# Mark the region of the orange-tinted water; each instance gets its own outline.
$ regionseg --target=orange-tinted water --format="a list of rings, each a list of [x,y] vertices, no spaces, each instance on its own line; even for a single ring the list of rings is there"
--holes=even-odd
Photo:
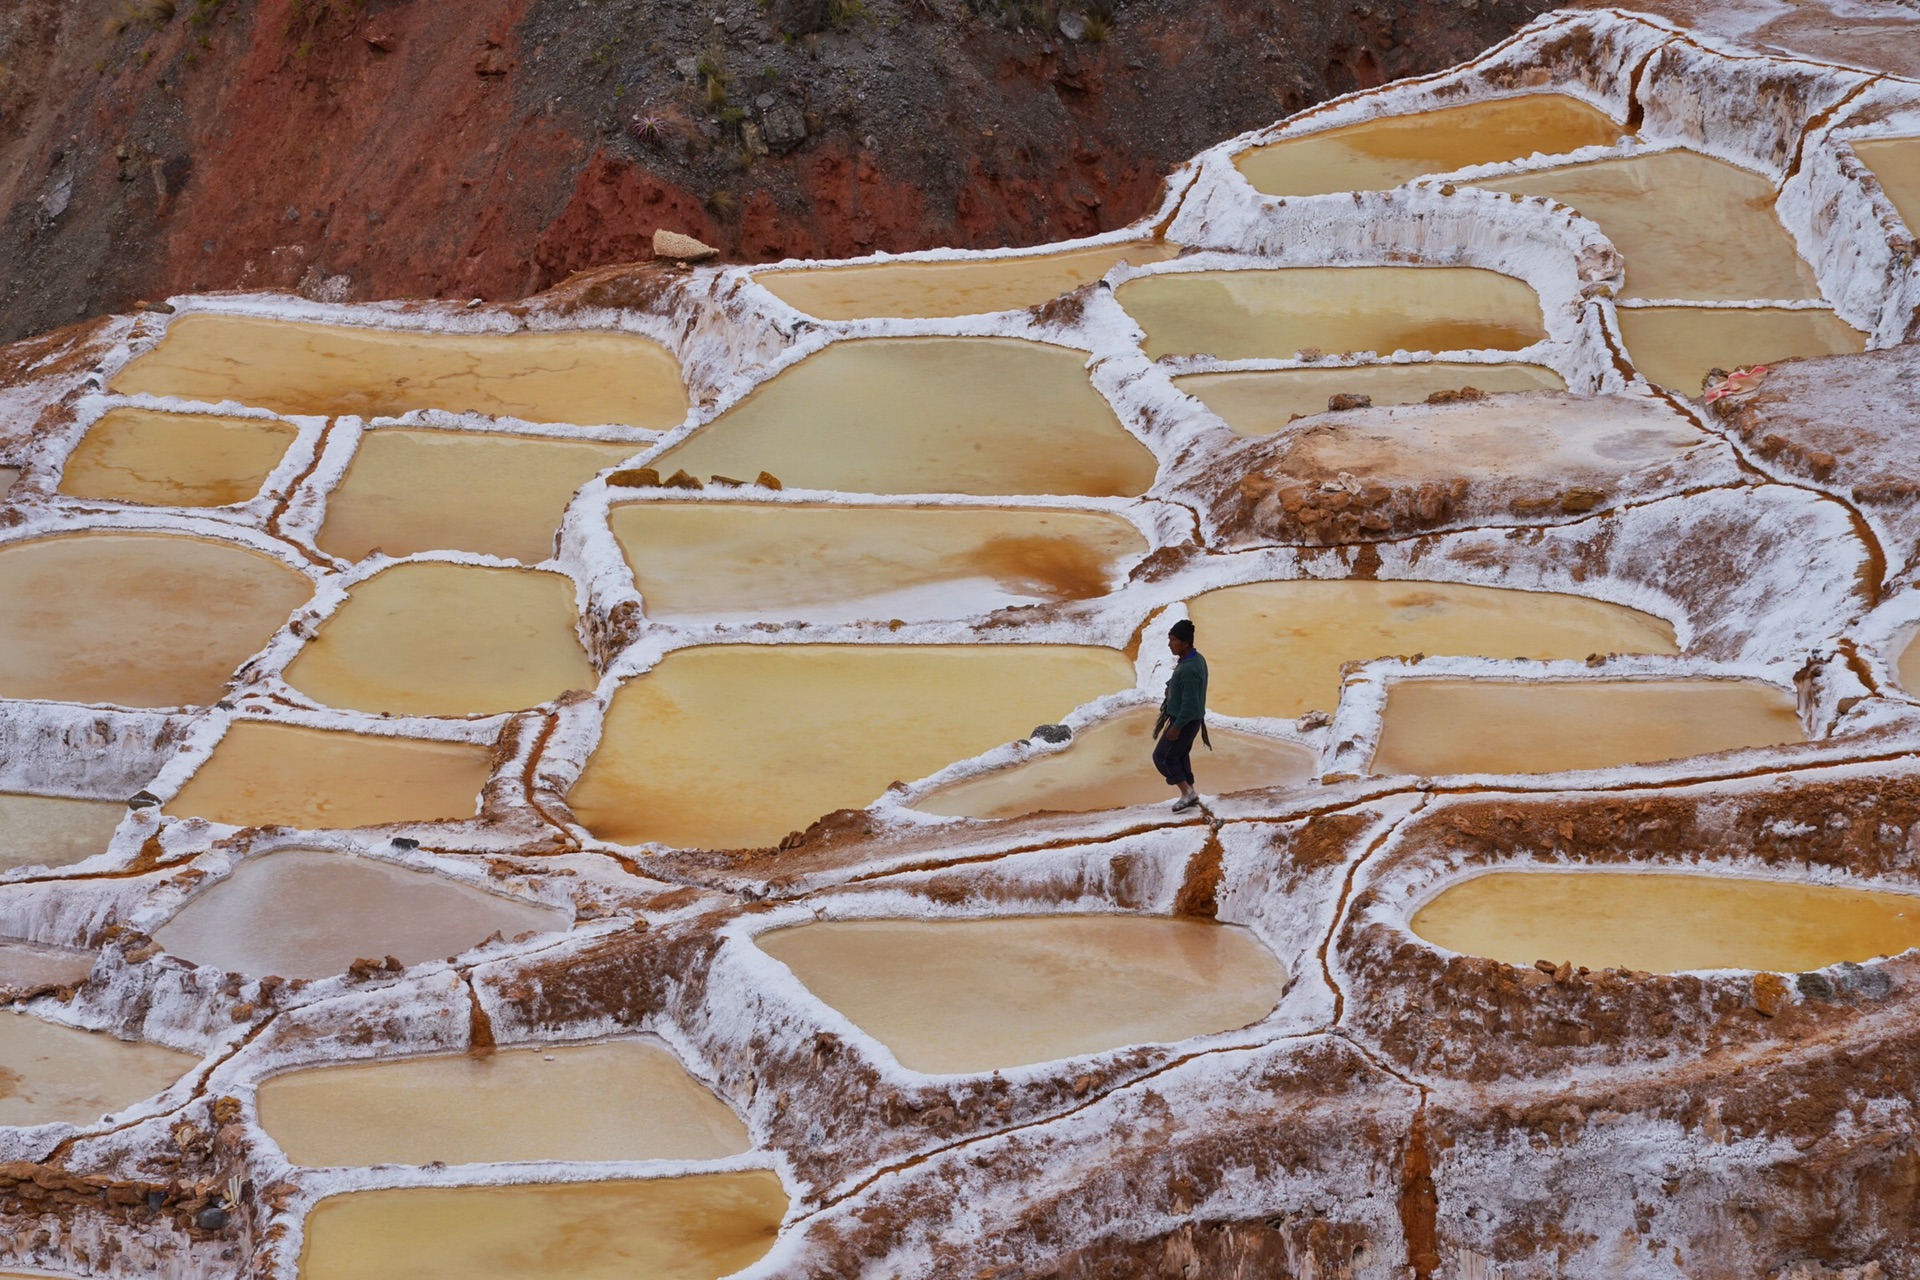
[[[1687,396],[1698,397],[1709,369],[1728,370],[1793,357],[1862,352],[1867,336],[1838,319],[1831,311],[1776,308],[1623,307],[1617,312],[1630,355],[1639,371],[1650,381]]]
[[[1160,240],[1077,249],[1053,254],[947,262],[903,262],[756,273],[754,280],[796,309],[825,319],[845,320],[869,317],[950,317],[1033,307],[1102,277],[1119,261],[1141,266],[1176,256],[1180,247]]]
[[[246,502],[255,497],[298,433],[290,424],[272,421],[163,413],[122,407],[106,414],[89,429],[64,466],[59,492],[77,497],[169,506],[212,507]]]
[[[1476,364],[1434,362],[1337,368],[1215,373],[1183,376],[1173,380],[1177,388],[1199,399],[1237,433],[1250,436],[1268,435],[1285,428],[1296,417],[1326,413],[1329,397],[1339,394],[1364,394],[1377,406],[1420,402],[1436,392],[1473,388],[1486,392],[1564,390],[1564,381],[1548,367],[1526,364]]]

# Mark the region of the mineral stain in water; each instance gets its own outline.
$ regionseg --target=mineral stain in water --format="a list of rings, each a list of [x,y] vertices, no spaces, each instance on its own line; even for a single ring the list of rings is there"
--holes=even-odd
[[[1443,108],[1407,116],[1384,117],[1284,140],[1245,152],[1235,160],[1237,168],[1262,193],[1285,197],[1395,188],[1421,176],[1525,158],[1536,153],[1551,155],[1618,142],[1624,130],[1620,124],[1586,103],[1564,94],[1539,93]]]
[[[359,1192],[322,1199],[309,1218],[299,1272],[301,1280],[682,1280],[718,1280],[749,1267],[771,1249],[789,1202],[777,1176],[765,1169],[655,1179],[556,1184],[394,1189]]]
[[[863,507],[783,504],[646,502],[614,507],[610,520],[651,617],[697,617],[715,620],[915,620],[965,617],[1014,604],[1078,600],[1105,594],[1148,547],[1133,525],[1117,516],[1086,512],[945,507]]]
[[[0,793],[0,870],[39,865],[54,867],[69,865],[104,852],[127,809],[123,803],[21,794]]]
[[[165,1090],[199,1062],[198,1057],[152,1045],[45,1022],[26,1013],[0,1013],[0,1126],[26,1126],[62,1122],[82,1126],[100,1123],[101,1116],[114,1113]]]
[[[1332,711],[1339,700],[1342,663],[1399,655],[1582,658],[1593,652],[1673,654],[1677,649],[1671,624],[1636,610],[1566,594],[1411,581],[1301,580],[1230,587],[1203,594],[1191,602],[1189,612],[1197,627],[1196,646],[1211,659],[1210,705],[1225,715],[1295,718],[1312,709]]]
[[[248,502],[256,496],[297,435],[297,428],[279,421],[166,413],[124,407],[109,412],[92,425],[64,465],[59,491],[73,497],[179,507],[215,507]]]
[[[527,421],[666,429],[680,424],[688,403],[676,362],[660,345],[632,334],[601,332],[482,334],[433,333],[287,321],[197,312],[172,320],[159,347],[129,363],[110,383],[121,394],[147,393],[212,403],[232,401],[288,414],[375,417],[432,409],[512,417]]]
[[[1898,954],[1920,944],[1920,896],[1731,876],[1598,870],[1555,872],[1529,870],[1478,875],[1451,885],[1415,914],[1410,925],[1416,934],[1449,950],[1526,966],[1540,959],[1571,962],[1590,969],[1617,968],[1650,972],[1745,969],[1793,973]]]
[[[537,563],[554,555],[554,539],[571,496],[597,473],[625,461],[645,446],[500,434],[381,427],[365,433],[342,481],[328,497],[326,518],[316,541],[320,551],[354,562],[378,549],[394,557],[435,550],[460,550]]]
[[[146,707],[209,705],[221,697],[234,671],[261,647],[311,593],[309,579],[271,556],[228,543],[174,535],[135,533],[85,533],[42,538],[0,548],[0,696]]]
[[[914,779],[1027,733],[1035,724],[1055,721],[1085,701],[1134,686],[1133,666],[1117,650],[1071,645],[723,645],[678,650],[648,673],[624,683],[611,702],[598,746],[567,800],[575,815],[595,835],[611,841],[705,848],[768,846],[833,810],[869,806],[892,782]]]
[[[1621,307],[1617,312],[1630,357],[1639,371],[1650,381],[1686,396],[1699,397],[1707,372],[1774,362],[1785,358],[1852,353],[1864,351],[1866,335],[1839,320],[1831,310],[1782,308]]]
[[[1373,267],[1295,267],[1261,270],[1173,272],[1132,279],[1115,290],[1115,297],[1145,331],[1148,356],[1208,354],[1222,359],[1289,358],[1302,351],[1393,353],[1397,351],[1520,350],[1546,337],[1537,294],[1519,279],[1479,268],[1377,266]]]
[[[866,338],[835,343],[779,374],[657,462],[659,469],[751,479],[764,469],[791,487],[880,494],[898,493],[1140,495],[1154,482],[1154,456],[1126,431],[1087,378],[1086,353],[1014,338]]]
[[[598,679],[575,634],[574,589],[571,579],[556,573],[433,562],[414,562],[385,569],[353,587],[344,603],[286,669],[286,682],[325,706],[370,712],[434,716],[484,715],[535,706],[572,689],[592,689]]]
[[[566,929],[571,922],[566,913],[489,893],[428,873],[337,852],[291,848],[242,862],[231,875],[203,890],[154,933],[155,940],[175,955],[235,973],[314,979],[341,974],[357,959],[394,956],[407,965],[464,953],[497,931],[505,936]]]
[[[1140,917],[1063,915],[944,921],[870,920],[809,924],[761,935],[756,944],[785,965],[818,997],[886,1046],[905,1068],[928,1073],[967,1073],[1003,1069],[1145,1043],[1170,1042],[1244,1027],[1265,1017],[1279,1001],[1286,974],[1274,955],[1246,929],[1205,922]]]
[[[1920,237],[1920,137],[1903,137],[1851,142],[1851,146],[1862,162],[1866,164],[1901,217],[1910,236]]]
[[[1738,680],[1538,681],[1432,679],[1391,683],[1372,772],[1382,774],[1544,773],[1666,761],[1710,753],[1799,742],[1805,738],[1792,696],[1775,686]]]
[[[514,1049],[316,1068],[275,1076],[259,1086],[260,1123],[296,1165],[317,1166],[559,1160],[577,1161],[710,1160],[746,1152],[752,1145],[740,1119],[661,1046],[639,1040],[604,1044]]]
[[[1238,434],[1261,437],[1286,428],[1294,418],[1327,413],[1329,398],[1343,394],[1366,395],[1377,406],[1422,402],[1435,393],[1456,392],[1467,387],[1489,393],[1538,390],[1564,390],[1565,384],[1558,374],[1543,366],[1520,363],[1475,364],[1444,362],[1200,374],[1174,378],[1174,386],[1198,399]]]
[[[796,309],[827,320],[846,320],[873,317],[941,318],[1028,308],[1043,303],[1105,276],[1118,262],[1145,265],[1175,256],[1180,247],[1160,240],[1088,247],[1056,253],[945,262],[896,262],[755,273],[753,280]]]
[[[285,825],[305,829],[346,828],[394,823],[474,818],[479,794],[490,772],[489,750],[474,744],[364,735],[281,724],[242,722],[232,725],[212,753],[165,808],[169,813],[239,826]]]
[[[1161,778],[1150,761],[1157,710],[1140,707],[1082,730],[1066,749],[1012,765],[983,776],[947,785],[916,802],[914,808],[934,814],[988,819],[1009,818],[1042,811],[1084,812],[1169,801],[1179,793]],[[1199,791],[1208,796],[1305,782],[1314,776],[1315,755],[1302,746],[1217,726],[1210,727],[1213,750],[1197,744],[1192,757]]]

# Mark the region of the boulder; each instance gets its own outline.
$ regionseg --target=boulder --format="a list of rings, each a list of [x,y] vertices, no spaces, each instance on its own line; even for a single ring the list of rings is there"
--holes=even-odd
[[[653,236],[653,253],[658,258],[681,261],[698,261],[716,257],[720,251],[691,236],[659,228]]]

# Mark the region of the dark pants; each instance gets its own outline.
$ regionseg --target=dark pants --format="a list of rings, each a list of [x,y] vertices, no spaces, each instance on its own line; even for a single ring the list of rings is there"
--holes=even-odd
[[[1155,767],[1169,785],[1185,784],[1192,785],[1194,781],[1190,758],[1194,742],[1203,722],[1196,720],[1180,727],[1172,738],[1162,737],[1157,740],[1152,757]]]

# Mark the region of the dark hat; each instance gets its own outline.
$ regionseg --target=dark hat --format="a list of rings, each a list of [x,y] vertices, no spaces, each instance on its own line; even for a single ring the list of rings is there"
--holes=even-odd
[[[1188,644],[1192,644],[1195,634],[1195,628],[1193,622],[1187,619],[1182,619],[1173,623],[1169,630],[1169,635]]]

